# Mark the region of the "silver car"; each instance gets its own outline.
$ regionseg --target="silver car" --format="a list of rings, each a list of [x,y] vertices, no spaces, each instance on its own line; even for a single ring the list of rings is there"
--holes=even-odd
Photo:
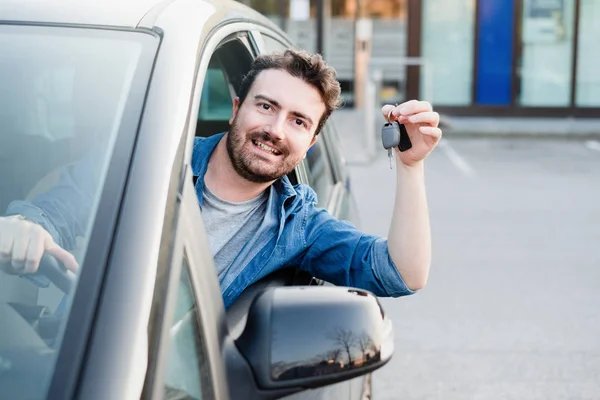
[[[46,254],[36,275],[17,276],[0,273],[0,399],[236,399],[313,398],[358,399],[370,396],[369,373],[387,363],[393,352],[392,325],[375,297],[366,291],[333,286],[301,274],[291,265],[252,285],[229,309],[225,310],[194,187],[190,166],[193,138],[227,131],[233,98],[253,59],[259,54],[293,47],[286,35],[263,16],[236,2],[198,0],[74,1],[0,0],[0,209],[5,214],[14,206],[31,207],[37,200],[61,214],[78,213],[72,237],[62,237],[80,265],[76,276]],[[290,176],[292,182],[309,184],[316,190],[322,206],[340,218],[356,222],[349,181],[335,128],[329,123],[305,160]],[[67,208],[58,200],[73,190],[64,177],[65,170],[78,175],[82,163],[95,172],[83,179],[90,195],[77,209]],[[44,208],[35,208],[44,219]]]

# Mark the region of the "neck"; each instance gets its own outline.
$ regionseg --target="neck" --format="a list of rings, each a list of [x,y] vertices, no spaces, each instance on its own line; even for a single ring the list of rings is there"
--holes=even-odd
[[[255,198],[270,186],[274,182],[260,183],[252,182],[244,178],[237,173],[234,168],[226,147],[227,134],[225,134],[216,147],[209,160],[207,171],[204,178],[204,182],[207,188],[220,199],[231,202],[242,202]]]

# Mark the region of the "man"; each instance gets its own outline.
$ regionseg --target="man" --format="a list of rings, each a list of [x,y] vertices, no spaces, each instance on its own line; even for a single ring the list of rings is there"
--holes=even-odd
[[[315,142],[324,123],[339,104],[340,88],[333,69],[325,64],[321,56],[300,52],[289,51],[258,58],[243,83],[238,97],[234,101],[229,132],[197,140],[194,145],[192,167],[196,180],[196,190],[213,252],[225,305],[229,307],[247,286],[277,269],[294,264],[315,276],[336,284],[363,288],[382,296],[398,296],[410,294],[424,286],[428,277],[431,249],[430,230],[424,184],[424,160],[440,140],[439,117],[426,102],[410,101],[399,106],[386,105],[381,110],[385,116],[405,124],[413,146],[405,152],[395,151],[397,166],[396,198],[388,239],[365,234],[346,222],[338,221],[324,210],[316,207],[316,194],[305,185],[292,186],[286,175],[298,165]],[[74,225],[56,222],[48,210],[45,230],[27,215],[15,215],[0,219],[0,262],[8,273],[32,273],[36,271],[42,254],[48,252],[63,262],[69,269],[76,270],[77,264],[72,255],[55,243],[63,235],[58,228],[52,236],[48,224],[66,227]],[[22,214],[16,206],[8,214]]]

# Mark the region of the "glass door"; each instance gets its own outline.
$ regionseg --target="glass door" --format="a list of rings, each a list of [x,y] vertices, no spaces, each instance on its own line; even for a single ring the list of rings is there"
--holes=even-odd
[[[521,28],[521,49],[517,72],[519,81],[519,91],[517,101],[519,105],[539,107],[567,107],[571,105],[572,60],[573,54],[575,11],[575,0],[523,0]]]
[[[581,107],[600,107],[600,56],[597,50],[600,39],[600,4],[599,0],[580,0],[579,23],[578,48],[577,73],[576,82],[576,106]]]

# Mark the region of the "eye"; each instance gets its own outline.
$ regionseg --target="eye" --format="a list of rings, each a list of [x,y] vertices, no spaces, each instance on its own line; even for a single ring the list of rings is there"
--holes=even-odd
[[[302,126],[306,127],[307,125],[303,120],[299,119],[295,119],[295,122],[297,126]]]
[[[270,110],[271,109],[271,105],[266,103],[260,103],[259,105],[262,109],[266,110]]]

